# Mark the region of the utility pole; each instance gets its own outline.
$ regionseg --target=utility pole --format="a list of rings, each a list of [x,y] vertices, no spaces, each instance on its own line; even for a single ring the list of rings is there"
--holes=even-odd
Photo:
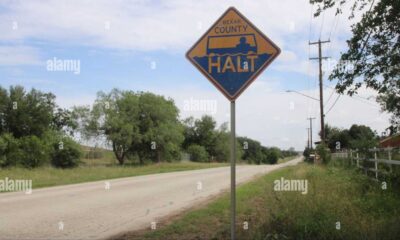
[[[313,149],[312,133],[312,120],[316,119],[314,118],[316,117],[308,117],[310,118],[306,118],[310,121],[310,129],[309,127],[310,131],[310,148]]]
[[[310,149],[310,130],[309,132],[310,128],[306,128],[308,136],[307,143],[307,148]]]
[[[310,60],[319,60],[319,81],[320,101],[320,105],[321,125],[321,143],[324,143],[325,141],[325,133],[324,118],[323,99],[323,85],[322,66],[322,61],[323,59],[327,59],[329,57],[322,57],[322,53],[321,44],[330,42],[330,40],[324,41],[318,40],[318,42],[309,42],[309,46],[310,45],[318,44],[318,49],[319,55],[318,57],[310,58]]]

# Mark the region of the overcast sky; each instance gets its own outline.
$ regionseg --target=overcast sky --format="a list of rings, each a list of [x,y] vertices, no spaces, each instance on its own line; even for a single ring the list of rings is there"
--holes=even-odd
[[[210,114],[214,116],[219,124],[229,121],[229,101],[186,60],[185,53],[219,16],[230,6],[234,6],[281,48],[282,53],[237,100],[237,134],[255,139],[267,146],[277,146],[285,149],[292,146],[301,151],[306,144],[308,122],[307,117],[318,117],[314,122],[314,139],[318,139],[319,121],[319,102],[294,93],[287,93],[286,90],[294,90],[318,98],[318,86],[317,63],[307,59],[317,56],[317,47],[308,45],[309,41],[330,39],[331,43],[323,45],[323,55],[333,57],[324,62],[324,90],[327,116],[325,121],[330,125],[347,128],[354,123],[367,125],[381,133],[388,125],[388,116],[380,112],[379,106],[374,102],[374,92],[362,90],[358,97],[338,96],[331,88],[336,84],[326,79],[340,53],[346,50],[346,40],[351,36],[350,28],[351,22],[344,16],[335,16],[332,10],[315,19],[310,15],[315,9],[305,0],[224,1],[206,0],[199,1],[191,0],[116,0],[112,1],[94,0],[15,1],[1,0],[0,7],[0,86],[5,87],[18,84],[28,88],[34,87],[41,90],[55,92],[59,106],[68,107],[93,103],[98,91],[108,91],[113,88],[138,91],[151,91],[174,99],[181,112],[181,118]],[[48,71],[47,62],[55,59],[80,61],[79,75],[69,71]],[[188,102],[205,101],[217,107],[201,111],[187,107]]]

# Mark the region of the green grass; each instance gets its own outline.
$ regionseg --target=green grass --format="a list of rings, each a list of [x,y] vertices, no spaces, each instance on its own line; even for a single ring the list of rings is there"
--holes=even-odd
[[[400,229],[398,224],[400,220],[400,195],[390,190],[383,191],[378,183],[352,170],[346,170],[341,168],[314,166],[306,164],[302,164],[273,172],[254,181],[241,186],[237,190],[237,239],[378,239],[400,239]],[[229,212],[229,192],[205,206],[186,213],[170,224],[158,223],[159,230],[127,234],[116,239],[174,239],[178,240],[203,239],[230,239]],[[282,177],[289,179],[308,179],[308,194],[303,195],[299,192],[277,192],[273,190],[273,181]],[[243,221],[248,221],[249,227],[248,231],[243,229]],[[338,221],[341,226],[340,230],[335,229]]]
[[[7,177],[10,179],[32,179],[33,188],[37,188],[61,185],[78,183],[109,179],[136,176],[150,174],[163,173],[177,171],[182,171],[200,169],[227,166],[227,163],[204,163],[182,162],[178,162],[176,163],[164,163],[141,166],[118,166],[116,165],[112,166],[80,167],[72,169],[60,169],[49,167],[45,167],[34,169],[16,168],[18,167],[12,168],[0,169],[0,179],[4,179]]]

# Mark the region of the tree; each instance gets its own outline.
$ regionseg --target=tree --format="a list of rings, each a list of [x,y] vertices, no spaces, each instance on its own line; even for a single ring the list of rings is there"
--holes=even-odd
[[[246,137],[238,137],[238,140],[243,150],[243,160],[245,160],[249,163],[255,163],[259,164],[262,162],[263,156],[261,143],[259,142]]]
[[[183,127],[178,119],[179,111],[172,99],[166,99],[162,96],[160,96],[150,93],[145,93],[141,92],[139,96],[139,112],[140,116],[139,127],[142,138],[141,143],[136,145],[137,146],[132,145],[133,149],[131,150],[138,152],[141,160],[148,157],[154,161],[159,162],[163,160],[170,161],[180,159],[180,151],[181,145],[184,139],[183,132]]]
[[[14,166],[18,165],[30,168],[41,166],[50,162],[50,146],[58,140],[53,136],[65,135],[67,130],[71,133],[74,128],[71,113],[67,110],[57,107],[55,100],[55,96],[51,93],[44,93],[35,89],[31,89],[28,93],[22,86],[11,86],[8,91],[0,86],[0,156],[0,166]]]
[[[54,143],[52,147],[53,147],[51,155],[51,162],[53,166],[61,168],[70,168],[78,166],[82,154],[80,145],[75,142],[71,139],[66,137],[63,137],[60,142],[56,143]]]
[[[183,143],[183,147],[185,150],[189,146],[194,144],[199,145],[204,147],[210,157],[215,157],[217,153],[216,147],[221,148],[221,140],[218,144],[220,144],[217,146],[217,139],[218,133],[216,129],[216,122],[211,116],[205,115],[199,119],[195,119],[191,117],[186,119],[183,121],[184,127],[184,132],[185,138]],[[220,136],[220,140],[225,137]]]
[[[142,164],[147,158],[156,161],[178,159],[180,158],[180,147],[183,140],[183,128],[181,124],[178,120],[179,111],[172,100],[150,93],[145,92],[121,91],[117,89],[113,89],[110,93],[99,92],[96,100],[92,108],[86,107],[75,107],[73,116],[77,116],[81,131],[87,138],[103,135],[111,144],[115,155],[120,164],[123,165],[128,155],[137,156]]]
[[[279,148],[273,147],[269,149],[268,150],[267,160],[269,164],[275,164],[279,161],[278,160],[281,156],[281,152]]]
[[[361,151],[367,152],[370,148],[376,147],[378,142],[377,139],[377,135],[370,127],[363,125],[357,125],[355,124],[351,126],[349,130],[349,134],[351,138],[350,142],[350,146],[354,149],[358,149]]]
[[[209,161],[209,157],[207,152],[203,146],[198,146],[200,145],[192,144],[194,145],[190,145],[187,149],[187,151],[190,155],[190,159],[191,161],[200,162],[205,162]]]
[[[349,19],[353,18],[356,11],[362,11],[369,8],[362,16],[360,22],[352,25],[352,30],[353,36],[347,42],[348,48],[347,52],[341,54],[340,60],[342,64],[337,65],[329,77],[330,80],[337,79],[336,90],[340,93],[346,93],[350,95],[356,94],[358,89],[362,86],[376,90],[379,94],[378,101],[381,105],[383,110],[392,113],[390,131],[391,135],[397,131],[400,124],[400,34],[400,1],[396,0],[383,0],[379,1],[369,0],[351,0],[352,4]],[[323,11],[329,8],[336,7],[336,14],[342,14],[344,4],[351,1],[347,0],[336,1],[334,0],[311,0],[309,2],[318,6],[315,16],[318,16]],[[344,68],[343,64],[353,64],[353,68]]]
[[[326,146],[332,151],[336,151],[338,150],[350,148],[350,145],[351,137],[349,134],[348,130],[344,129],[340,129],[336,127],[333,127],[327,124],[325,126]]]
[[[54,94],[48,93],[43,93],[32,88],[30,92],[25,92],[24,88],[20,86],[11,86],[8,92],[0,87],[0,98],[2,101],[0,107],[2,119],[1,123],[1,133],[7,132],[12,133],[15,138],[18,138],[32,135],[40,137],[53,126],[53,118],[56,107]]]
[[[231,137],[230,132],[228,132],[226,128],[222,127],[217,132],[214,151],[215,153],[215,157],[218,162],[226,162],[230,161],[231,141]],[[242,159],[243,151],[241,147],[240,142],[236,140],[236,160],[238,160]]]
[[[340,149],[358,149],[362,151],[366,151],[371,148],[377,146],[378,141],[378,137],[376,133],[370,127],[363,125],[358,125],[354,124],[348,129],[341,129],[327,125],[325,126],[326,136],[326,145],[331,151],[335,151],[340,150],[337,148],[339,145]]]

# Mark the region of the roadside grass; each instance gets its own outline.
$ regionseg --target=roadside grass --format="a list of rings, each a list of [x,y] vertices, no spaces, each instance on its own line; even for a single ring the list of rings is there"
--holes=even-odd
[[[350,169],[309,165],[304,163],[296,166],[278,170],[237,188],[237,239],[363,239],[400,239],[400,229],[398,224],[400,220],[400,196],[389,189],[385,191],[381,189],[380,184]],[[173,240],[230,239],[229,210],[229,193],[226,193],[216,200],[204,206],[188,212],[169,224],[161,222],[157,224],[157,230],[150,230],[128,233],[112,239],[145,239],[150,240],[169,239]],[[308,193],[304,195],[299,192],[280,192],[274,191],[274,180],[278,180],[282,177],[289,179],[308,179]],[[248,230],[243,229],[245,220],[248,224]],[[340,224],[340,229],[336,229]]]
[[[183,171],[201,169],[228,166],[228,163],[205,163],[183,162],[176,162],[174,163],[163,163],[140,166],[120,166],[116,165],[110,166],[97,166],[81,167],[70,169],[59,169],[51,167],[44,167],[33,169],[18,168],[18,167],[0,169],[0,179],[5,179],[6,177],[10,179],[28,179],[32,180],[33,189],[37,188],[53,186],[70,184],[117,178],[137,176],[142,175],[162,173],[178,171]]]

